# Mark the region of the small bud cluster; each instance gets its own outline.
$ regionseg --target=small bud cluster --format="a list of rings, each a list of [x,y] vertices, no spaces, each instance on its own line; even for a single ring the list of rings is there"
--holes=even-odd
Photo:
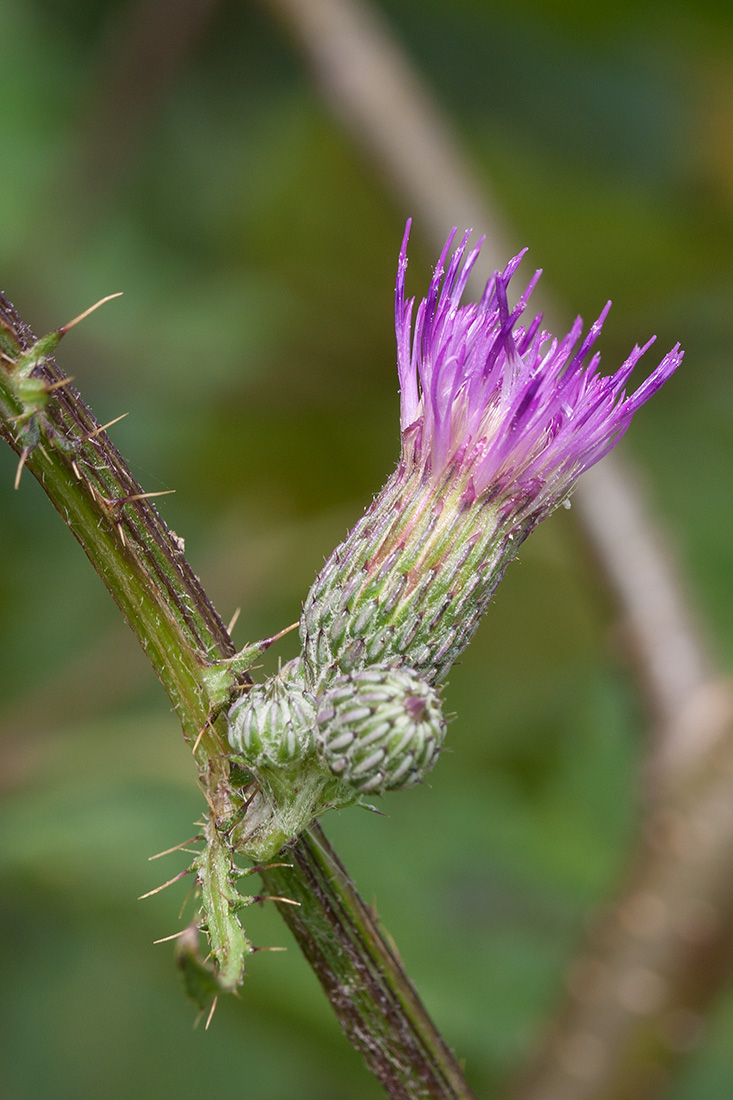
[[[446,731],[439,696],[418,674],[406,667],[372,666],[361,671],[334,675],[317,697],[305,689],[301,661],[295,661],[265,683],[255,687],[229,711],[229,742],[249,767],[263,773],[293,770],[310,757],[318,760],[349,789],[349,801],[354,794],[375,793],[414,785],[435,764]]]
[[[328,808],[350,805],[366,794],[376,794],[416,785],[435,763],[446,732],[439,695],[418,673],[404,666],[376,665],[344,674],[335,665],[322,680],[318,693],[309,690],[305,662],[298,658],[265,683],[254,687],[229,710],[229,741],[235,753],[234,761],[254,774],[257,784],[235,838],[239,850],[258,860],[270,858]]]

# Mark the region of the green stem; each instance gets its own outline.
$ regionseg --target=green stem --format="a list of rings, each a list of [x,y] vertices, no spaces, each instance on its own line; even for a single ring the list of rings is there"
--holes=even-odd
[[[242,803],[230,786],[225,740],[221,740],[222,721],[209,721],[229,698],[234,682],[247,682],[240,662],[230,661],[235,649],[218,615],[184,557],[178,540],[167,528],[118,453],[72,385],[55,388],[39,419],[40,443],[29,448],[19,429],[24,409],[17,382],[17,362],[38,343],[9,303],[0,295],[0,435],[21,456],[83,548],[136,635],[174,705],[187,740],[196,739],[196,758],[210,810],[205,829],[207,845],[196,866],[207,895],[209,937],[223,986],[237,985],[247,944],[242,936],[237,963],[230,954],[238,934],[233,909],[231,856],[219,827]],[[323,986],[345,1031],[392,1098],[411,1100],[436,1097],[468,1100],[471,1095],[456,1063],[429,1018],[402,969],[321,833],[314,830],[309,838],[301,837],[287,854],[293,865],[262,872],[268,888],[301,904],[281,906],[281,912]],[[49,387],[64,380],[59,368],[43,347],[36,366],[24,373],[45,381]]]
[[[47,416],[55,435],[64,441],[64,450],[44,441],[29,452],[24,465],[35,476],[98,572],[141,644],[174,705],[187,735],[196,735],[211,708],[211,665],[235,651],[220,619],[171,534],[120,455],[72,385],[56,388]],[[7,355],[27,353],[37,341],[6,300],[0,300],[0,340]],[[23,451],[12,421],[22,411],[14,391],[11,371],[0,370],[0,433],[17,453]],[[33,374],[52,386],[65,378],[51,356],[41,356]]]
[[[278,865],[260,870],[268,892],[298,900],[300,906],[277,905],[325,990],[351,1043],[359,1050],[389,1096],[403,1100],[472,1100],[473,1096],[455,1058],[428,1015],[397,956],[386,943],[372,912],[364,903],[319,826],[313,826],[286,855],[293,867]]]

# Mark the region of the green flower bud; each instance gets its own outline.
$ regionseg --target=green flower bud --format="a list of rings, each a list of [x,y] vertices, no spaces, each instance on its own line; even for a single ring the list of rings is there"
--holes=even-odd
[[[245,697],[234,705],[229,712],[229,741],[233,749],[242,755],[248,764],[256,768],[270,767],[285,768],[300,761],[312,747],[316,712],[313,696],[303,690],[302,685],[294,675],[292,664],[283,669],[281,673],[263,684],[254,686]]]
[[[373,666],[366,669],[337,676],[319,699],[316,734],[317,747],[332,773],[359,793],[374,793],[413,786],[435,765],[446,731],[439,695],[430,685],[409,668]]]

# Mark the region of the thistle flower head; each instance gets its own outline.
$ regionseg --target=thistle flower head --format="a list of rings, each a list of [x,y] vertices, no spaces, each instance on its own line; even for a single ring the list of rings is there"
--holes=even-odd
[[[507,499],[515,513],[544,517],[565,497],[581,473],[599,461],[622,438],[635,412],[674,373],[683,356],[677,344],[633,393],[625,393],[631,371],[655,339],[634,348],[625,363],[610,377],[599,374],[600,354],[589,356],[611,306],[609,301],[584,338],[580,316],[561,341],[542,328],[541,314],[525,324],[522,318],[541,271],[537,271],[512,310],[508,302],[508,287],[524,253],[512,259],[503,272],[494,273],[479,302],[461,306],[461,298],[485,237],[468,251],[468,232],[452,252],[456,229],[450,234],[434,272],[427,297],[421,301],[413,318],[415,299],[405,299],[406,248],[410,227],[408,220],[399,260],[395,302],[403,462],[419,466],[437,483],[450,468],[465,485],[464,496],[468,501],[487,495],[494,500]]]
[[[583,337],[580,317],[561,341],[543,330],[541,315],[526,323],[521,320],[540,272],[536,273],[512,309],[507,290],[523,254],[491,278],[477,304],[460,304],[483,241],[468,252],[468,233],[454,249],[455,229],[446,242],[424,301],[404,297],[409,221],[400,252],[396,291],[396,327],[401,398],[401,461],[363,516],[325,563],[306,599],[300,621],[301,655],[270,682],[255,687],[229,711],[229,743],[253,774],[257,785],[238,836],[242,851],[257,860],[267,859],[328,807],[349,805],[362,794],[393,790],[417,784],[437,759],[447,729],[436,689],[471,640],[506,567],[535,526],[566,498],[578,477],[617,444],[638,408],[671,376],[683,357],[676,345],[636,390],[626,394],[630,373],[652,342],[634,348],[625,363],[610,377],[599,374],[599,355],[592,351],[611,303]]]
[[[396,330],[401,402],[401,461],[370,508],[326,563],[307,598],[301,620],[305,675],[310,689],[318,692],[334,673],[353,673],[379,662],[407,665],[432,685],[441,682],[472,637],[508,562],[537,524],[566,499],[578,477],[617,444],[638,408],[670,377],[683,356],[677,344],[634,392],[626,393],[631,372],[651,343],[635,347],[624,364],[609,377],[599,374],[599,355],[592,351],[611,303],[583,337],[580,317],[560,341],[543,329],[541,315],[526,323],[522,318],[540,273],[536,273],[514,307],[509,306],[508,287],[523,254],[491,278],[478,302],[462,306],[461,299],[483,241],[469,251],[467,233],[454,248],[455,230],[449,235],[425,297],[418,306],[404,295],[409,221],[399,259],[396,292]]]

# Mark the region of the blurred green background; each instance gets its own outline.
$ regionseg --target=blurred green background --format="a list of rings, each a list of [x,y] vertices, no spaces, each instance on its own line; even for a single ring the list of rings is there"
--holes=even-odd
[[[130,412],[111,433],[147,490],[176,489],[160,506],[226,621],[239,606],[238,645],[294,622],[317,568],[391,471],[399,450],[391,303],[396,259],[407,214],[322,107],[295,51],[263,6],[231,0],[203,4],[186,46],[176,41],[177,4],[68,0],[0,0],[0,266],[3,288],[38,333],[64,323],[105,293],[126,292],[69,335],[58,356],[102,421]],[[194,1011],[184,998],[169,947],[151,941],[176,929],[185,885],[141,903],[135,898],[184,866],[182,857],[148,865],[146,857],[189,836],[202,804],[190,759],[164,695],[87,561],[28,475],[13,493],[14,455],[0,450],[0,974],[0,1094],[4,1100],[258,1096],[261,1100],[375,1098],[382,1093],[343,1040],[324,998],[274,910],[252,911],[248,925],[257,944],[290,945],[287,954],[254,957],[241,999],[221,1003],[210,1032],[192,1031]],[[733,9],[727,4],[613,2],[602,5],[527,0],[515,9],[486,0],[382,0],[380,6],[448,109],[478,168],[499,199],[518,247],[526,243],[556,298],[591,321],[609,296],[616,303],[600,345],[609,370],[653,331],[661,353],[679,339],[688,352],[682,372],[638,417],[622,448],[642,463],[724,660],[733,659],[730,479],[733,400]],[[325,819],[327,832],[368,901],[373,899],[424,999],[480,1095],[491,1096],[518,1070],[562,991],[562,975],[590,913],[618,883],[637,818],[645,720],[624,659],[625,641],[571,512],[562,511],[535,533],[504,581],[475,641],[445,692],[451,746],[426,787],[384,799],[385,819],[353,811]],[[714,1100],[733,1091],[733,998],[727,998],[672,1091],[673,1100]],[[424,290],[433,258],[414,226],[410,273],[414,291]],[[264,671],[295,652],[292,636],[268,656]]]

